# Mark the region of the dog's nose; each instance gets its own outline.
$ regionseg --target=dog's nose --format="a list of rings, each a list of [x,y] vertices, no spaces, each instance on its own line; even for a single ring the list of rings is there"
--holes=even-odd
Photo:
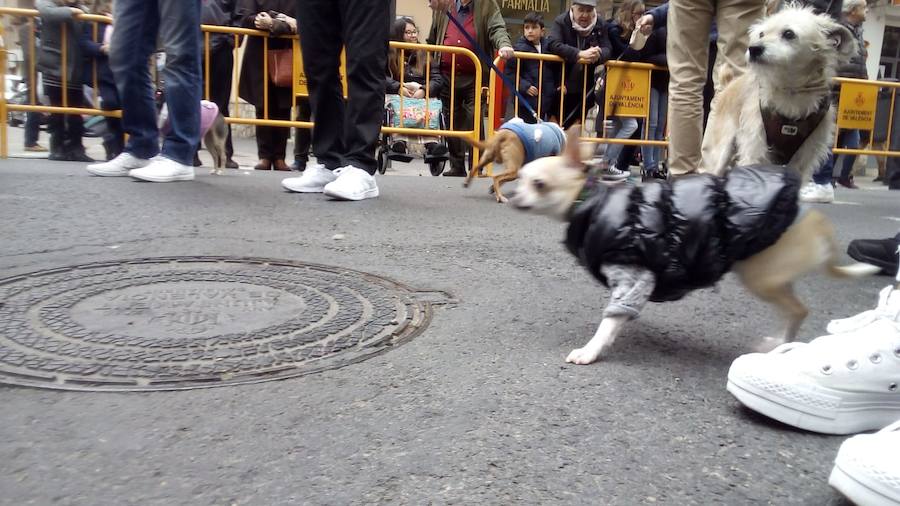
[[[764,51],[764,47],[760,45],[753,45],[748,47],[749,59],[752,61],[759,59],[762,55]]]

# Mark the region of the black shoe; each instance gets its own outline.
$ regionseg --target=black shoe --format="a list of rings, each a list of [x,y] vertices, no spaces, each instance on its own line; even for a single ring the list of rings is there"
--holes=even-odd
[[[295,159],[293,163],[291,164],[290,168],[294,171],[303,172],[305,169],[307,161],[305,160],[299,159]]]
[[[435,161],[447,159],[449,152],[447,146],[436,142],[430,142],[425,144],[425,161]]]
[[[442,175],[446,177],[466,177],[467,175],[466,171],[463,169],[452,169],[452,168],[449,170],[444,172]]]
[[[876,240],[858,239],[850,242],[847,252],[849,256],[855,260],[871,264],[882,268],[882,274],[893,276],[898,272],[898,264],[900,264],[900,256],[898,256],[898,247],[900,247],[900,232],[892,238]]]
[[[198,167],[202,166],[202,163],[198,156],[198,155],[195,154],[193,160],[193,165],[194,167]]]
[[[76,149],[65,154],[65,160],[70,161],[89,163],[93,163],[97,161],[87,155],[82,148],[81,150]]]
[[[69,161],[69,160],[66,154],[60,151],[51,151],[48,156],[48,160],[55,161]]]
[[[232,169],[239,169],[239,164],[232,159],[228,157],[225,164],[225,168]]]
[[[391,151],[398,154],[407,154],[407,143],[404,141],[395,141],[391,146]]]

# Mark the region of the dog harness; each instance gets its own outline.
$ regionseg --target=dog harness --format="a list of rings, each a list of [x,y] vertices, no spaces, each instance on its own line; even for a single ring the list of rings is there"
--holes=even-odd
[[[557,155],[561,153],[565,146],[565,133],[557,124],[550,122],[531,124],[526,123],[520,118],[515,118],[503,124],[500,128],[511,131],[517,135],[523,146],[525,153],[525,163],[544,157]]]
[[[828,97],[824,97],[815,111],[806,117],[797,119],[786,117],[768,108],[761,108],[763,122],[765,129],[767,142],[771,155],[772,164],[787,165],[803,143],[824,118],[831,105]]]

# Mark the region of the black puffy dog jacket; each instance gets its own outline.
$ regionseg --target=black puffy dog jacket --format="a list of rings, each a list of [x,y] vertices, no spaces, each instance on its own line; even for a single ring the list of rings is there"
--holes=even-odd
[[[629,185],[601,186],[572,212],[565,242],[569,250],[605,285],[606,281],[600,270],[601,265],[613,263],[643,266],[656,274],[656,286],[650,300],[658,302],[680,299],[691,290],[712,286],[730,270],[733,263],[747,258],[774,244],[798,214],[798,194],[801,181],[797,172],[784,166],[756,166],[734,168],[724,177],[702,174],[686,176],[672,182],[654,181],[635,187]]]

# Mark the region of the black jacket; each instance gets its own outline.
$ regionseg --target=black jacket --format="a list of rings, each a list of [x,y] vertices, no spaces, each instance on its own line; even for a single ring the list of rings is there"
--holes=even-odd
[[[547,52],[559,56],[565,60],[565,83],[568,94],[583,94],[583,65],[578,64],[578,54],[581,50],[596,46],[601,48],[601,56],[597,64],[588,65],[588,89],[594,85],[594,72],[597,65],[609,59],[612,51],[604,20],[598,19],[592,32],[586,37],[579,36],[572,26],[570,11],[566,11],[553,20],[547,40]]]
[[[517,84],[518,91],[528,102],[536,112],[538,107],[538,97],[533,97],[526,94],[529,87],[533,86],[541,91],[541,115],[544,119],[549,116],[548,112],[552,110],[558,84],[559,63],[543,62],[543,70],[541,70],[541,62],[537,60],[522,60],[514,59],[507,62],[504,72],[509,81]],[[536,47],[529,42],[523,35],[517,41],[513,47],[515,51],[538,54]],[[540,41],[542,54],[547,54],[547,39],[543,36]],[[519,105],[519,116],[523,118],[530,115],[526,108]],[[515,95],[510,91],[512,103],[515,104]],[[516,76],[517,68],[520,80],[516,83]]]
[[[236,12],[236,0],[203,0],[202,4],[201,19],[201,24],[222,26],[229,27],[236,27],[240,22]],[[212,33],[210,36],[210,51],[227,50],[232,50],[234,46],[234,39],[233,35]]]
[[[240,77],[239,96],[261,110],[264,102],[264,77],[263,73],[264,51],[263,37],[258,36],[249,36],[245,46]],[[285,14],[296,19],[296,0],[238,0],[236,11],[241,27],[255,29],[255,18],[258,13],[273,11]],[[289,109],[293,103],[292,89],[288,87],[276,87],[269,80],[268,98],[271,109]],[[268,44],[268,50],[288,49],[292,47],[292,41],[277,36],[292,34],[291,28],[285,22],[275,21],[271,29]]]
[[[656,285],[650,300],[658,302],[679,299],[692,290],[712,286],[731,269],[733,262],[748,258],[773,244],[796,218],[798,211],[798,193],[801,181],[798,173],[782,166],[750,166],[734,168],[725,178],[704,174],[679,178],[673,182],[657,181],[637,187],[622,185],[609,187],[601,184],[595,193],[574,210],[567,233],[566,246],[600,282],[606,283],[600,269],[601,265],[613,263],[643,266],[656,274]]]

